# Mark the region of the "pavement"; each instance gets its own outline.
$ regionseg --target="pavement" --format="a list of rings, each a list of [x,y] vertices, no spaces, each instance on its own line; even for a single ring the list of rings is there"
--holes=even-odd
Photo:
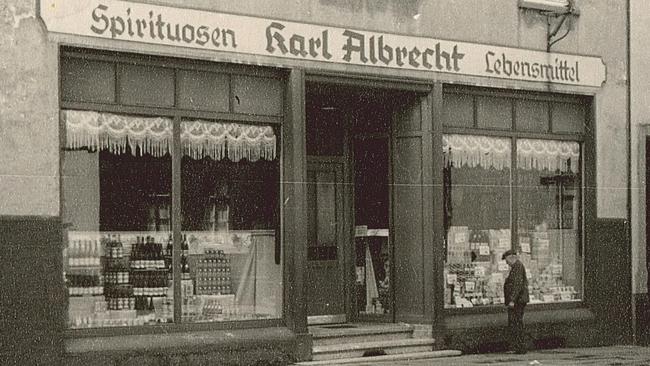
[[[610,346],[608,347],[578,348],[569,348],[532,351],[522,355],[501,353],[479,354],[427,359],[390,361],[382,362],[359,362],[352,365],[357,366],[436,366],[501,365],[512,366],[527,365],[531,366],[544,365],[562,366],[585,365],[601,365],[616,366],[641,365],[650,366],[650,347],[632,346]]]

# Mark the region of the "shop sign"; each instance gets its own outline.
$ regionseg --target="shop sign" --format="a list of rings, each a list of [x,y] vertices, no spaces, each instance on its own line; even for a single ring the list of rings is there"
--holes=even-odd
[[[605,80],[605,67],[601,58],[545,52],[478,44],[300,23],[262,18],[111,0],[41,0],[40,14],[50,32],[192,48],[242,54],[374,67],[445,73],[526,81],[600,87]],[[318,66],[326,69],[327,63]]]

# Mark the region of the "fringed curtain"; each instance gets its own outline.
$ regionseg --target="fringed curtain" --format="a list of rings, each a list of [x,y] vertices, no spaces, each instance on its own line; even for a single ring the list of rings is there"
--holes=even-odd
[[[445,164],[457,167],[476,167],[500,169],[511,168],[511,147],[510,139],[483,136],[461,135],[443,135],[443,151]],[[528,170],[544,170],[577,173],[579,169],[580,153],[580,146],[578,142],[568,141],[533,139],[517,139],[517,168]]]
[[[256,161],[260,159],[274,160],[276,152],[276,138],[271,126],[261,126],[245,125],[234,123],[210,123],[203,121],[182,122],[181,129],[181,138],[184,153],[195,159],[210,157],[216,160],[220,160],[226,156],[233,161],[238,161],[245,158],[251,161]]]
[[[511,167],[511,139],[482,136],[460,135],[443,135],[443,153],[446,166],[451,165],[457,168],[465,166],[470,167],[494,168],[499,170]]]
[[[115,154],[125,153],[127,144],[135,155],[137,150],[141,154],[147,153],[159,157],[169,153],[171,149],[172,131],[172,120],[167,118],[150,118],[130,116],[129,117],[112,114],[87,111],[65,110],[63,114],[66,124],[66,147],[72,149],[87,148],[92,151],[101,150],[107,150]]]
[[[160,118],[138,117],[88,111],[64,110],[63,114],[66,124],[66,147],[72,149],[87,148],[92,151],[107,150],[115,154],[125,153],[128,145],[132,154],[149,154],[158,157],[171,153],[172,139],[172,120],[168,118]],[[202,121],[196,120],[181,123],[181,142],[184,154],[196,159],[207,157],[217,160],[227,158],[235,162],[245,158],[251,161],[276,159],[276,137],[272,127],[240,124]]]
[[[577,173],[579,169],[580,149],[579,143],[571,141],[543,140],[532,139],[519,139],[517,142],[517,164],[520,169],[533,170],[531,169]]]

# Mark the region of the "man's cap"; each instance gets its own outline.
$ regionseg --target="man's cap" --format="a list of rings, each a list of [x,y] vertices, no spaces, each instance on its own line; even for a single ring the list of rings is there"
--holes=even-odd
[[[517,255],[517,253],[514,249],[510,249],[503,253],[502,257],[502,261],[503,260],[507,259],[505,258],[511,255]]]

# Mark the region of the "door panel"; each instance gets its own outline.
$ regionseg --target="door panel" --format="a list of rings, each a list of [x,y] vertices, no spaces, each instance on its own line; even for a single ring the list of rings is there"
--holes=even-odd
[[[392,200],[392,229],[394,248],[394,262],[395,320],[400,321],[421,321],[428,322],[433,313],[433,299],[432,286],[434,260],[433,255],[434,240],[433,235],[433,185],[432,117],[428,97],[420,94],[404,101],[394,115],[392,143],[392,167],[393,177]]]
[[[343,163],[339,161],[325,161],[324,159],[308,158],[307,216],[308,230],[306,283],[307,312],[308,316],[338,316],[331,319],[345,320],[345,301],[343,281],[343,258],[342,254],[343,232]]]

